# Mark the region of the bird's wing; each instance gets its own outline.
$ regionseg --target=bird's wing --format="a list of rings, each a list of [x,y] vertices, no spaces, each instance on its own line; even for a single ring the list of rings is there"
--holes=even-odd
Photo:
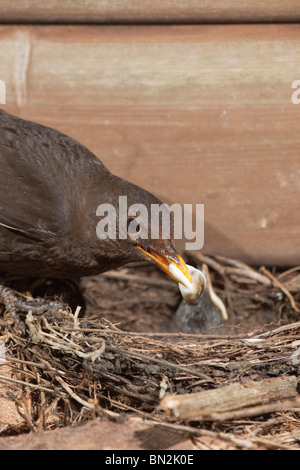
[[[57,233],[66,223],[68,215],[68,191],[63,187],[66,183],[62,174],[67,170],[63,165],[63,155],[59,155],[58,152],[64,153],[65,147],[58,142],[61,134],[53,130],[12,116],[0,110],[0,225],[34,239],[43,240],[55,237]]]

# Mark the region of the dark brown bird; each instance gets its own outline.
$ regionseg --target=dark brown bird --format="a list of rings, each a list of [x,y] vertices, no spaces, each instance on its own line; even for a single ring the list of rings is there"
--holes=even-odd
[[[150,210],[151,204],[163,204],[158,199],[145,190],[111,173],[98,158],[82,145],[73,139],[62,133],[42,125],[21,119],[0,109],[0,270],[21,274],[27,276],[57,278],[72,278],[101,273],[133,261],[149,260],[173,277],[168,267],[172,263],[179,268],[189,282],[191,282],[190,273],[185,263],[176,250],[171,236],[153,240],[150,235],[145,239],[127,236],[126,239],[99,239],[95,231],[100,218],[96,216],[97,207],[101,204],[108,203],[116,208],[117,218],[117,233],[119,233],[118,219],[119,195],[127,196],[129,206],[136,203],[144,204]],[[142,229],[140,220],[135,220],[137,233]],[[130,226],[133,217],[127,219]]]

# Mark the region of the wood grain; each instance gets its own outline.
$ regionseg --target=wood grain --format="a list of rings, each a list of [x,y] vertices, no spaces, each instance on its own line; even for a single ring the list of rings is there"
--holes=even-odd
[[[290,398],[297,398],[298,394],[297,390],[298,382],[295,376],[282,377],[276,378],[266,379],[259,381],[246,380],[242,383],[235,383],[214,389],[194,393],[178,395],[170,395],[163,398],[160,405],[160,408],[180,420],[188,420],[192,421],[212,419],[216,421],[219,413],[220,417],[227,412],[234,411],[263,404],[265,405],[271,402],[280,402],[285,399]],[[295,406],[299,406],[299,402],[295,401]],[[231,415],[228,412],[227,416]]]
[[[205,240],[204,251],[234,257],[256,264],[277,264],[292,265],[300,262],[300,149],[299,128],[300,106],[292,103],[292,81],[300,78],[300,25],[260,25],[204,26],[118,26],[114,27],[82,26],[1,26],[0,31],[0,79],[5,81],[7,93],[5,109],[20,116],[54,127],[74,137],[96,153],[113,172],[145,187],[167,201],[185,203],[205,203]]]
[[[1,22],[10,22],[67,23],[174,23],[178,22],[193,23],[203,23],[262,22],[269,22],[280,21],[297,22],[300,18],[300,5],[298,0],[251,0],[194,0],[65,0],[20,0],[13,2],[9,0],[0,0],[0,14]]]

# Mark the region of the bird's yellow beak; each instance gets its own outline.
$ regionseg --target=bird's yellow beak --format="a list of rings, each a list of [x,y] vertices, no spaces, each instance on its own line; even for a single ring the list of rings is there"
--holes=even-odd
[[[187,265],[180,255],[175,251],[168,254],[160,252],[151,247],[146,251],[141,247],[138,248],[153,262],[163,271],[175,280],[183,285],[190,285],[192,282],[192,277]],[[170,266],[174,267],[174,266],[178,269],[170,269]]]

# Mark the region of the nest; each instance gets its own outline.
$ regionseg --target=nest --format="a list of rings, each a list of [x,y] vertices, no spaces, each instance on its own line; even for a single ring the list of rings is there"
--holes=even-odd
[[[23,317],[28,335],[22,337],[7,316],[1,326],[0,338],[5,344],[5,364],[10,366],[10,375],[0,374],[0,382],[11,386],[10,396],[23,420],[18,426],[2,425],[2,435],[6,435],[60,428],[96,418],[116,420],[121,416],[135,416],[150,424],[188,434],[199,449],[208,446],[203,439],[209,438],[218,442],[218,449],[224,443],[231,448],[260,449],[284,449],[299,448],[300,436],[300,403],[298,399],[298,379],[300,359],[300,327],[299,316],[300,284],[299,267],[280,273],[262,268],[257,270],[237,261],[223,258],[194,255],[190,260],[196,265],[204,262],[209,266],[216,292],[222,298],[228,310],[229,322],[208,328],[205,333],[184,333],[177,330],[172,321],[180,300],[174,284],[155,272],[142,267],[138,274],[131,268],[84,280],[82,286],[87,302],[87,314],[81,319],[79,307],[74,313],[67,307],[55,312],[48,311],[41,315],[33,315],[30,310]],[[169,331],[160,332],[161,325],[154,322],[156,311],[169,326]],[[95,293],[100,290],[99,303],[103,302],[106,285],[111,304],[100,305],[101,317]],[[131,299],[147,299],[134,304],[124,297],[124,292],[133,290]],[[120,300],[111,295],[113,285],[120,294]],[[141,305],[147,311],[140,326]],[[149,318],[149,328],[144,328],[147,314]]]

